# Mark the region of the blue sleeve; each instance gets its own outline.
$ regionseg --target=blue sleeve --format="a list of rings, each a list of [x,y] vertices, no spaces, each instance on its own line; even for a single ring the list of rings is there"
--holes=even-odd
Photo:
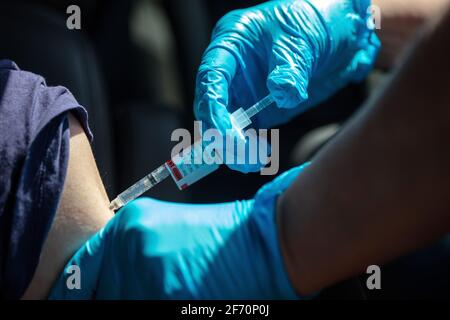
[[[69,91],[62,87],[48,87],[42,77],[21,70],[10,60],[0,60],[0,223],[0,293],[3,298],[16,299],[21,297],[31,281],[38,263],[43,244],[46,238],[58,206],[64,183],[69,155],[69,140],[70,136],[67,112],[72,111],[84,127],[87,135],[92,138],[87,123],[87,114],[84,108],[79,105]]]

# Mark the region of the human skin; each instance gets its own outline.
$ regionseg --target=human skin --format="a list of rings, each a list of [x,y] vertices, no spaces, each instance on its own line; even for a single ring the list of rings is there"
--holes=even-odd
[[[448,78],[450,67],[448,60],[450,56],[450,9],[441,20],[432,21],[422,33],[422,39],[409,52],[407,59],[382,91],[371,100],[317,156],[312,159],[312,165],[306,169],[279,200],[279,216],[280,240],[290,279],[298,292],[307,295],[362,272],[370,265],[381,264],[429,244],[450,231],[450,202],[448,193],[450,189],[450,153],[448,147],[450,123],[450,94]]]
[[[68,260],[82,244],[106,224],[113,214],[108,208],[109,202],[102,182],[87,138],[81,126],[73,116],[69,115],[70,130],[71,130],[69,163],[67,175],[61,201],[48,237],[44,244],[40,262],[30,285],[24,295],[23,299],[45,299],[52,285],[62,271],[64,266]],[[415,4],[424,4],[416,6],[410,5],[410,8],[416,8],[415,14],[409,14],[405,4],[413,1],[401,0],[373,0],[374,4],[381,7],[384,20],[380,34],[383,45],[381,65],[390,66],[395,62],[401,50],[415,33],[415,29],[442,7],[443,0],[414,0]],[[295,276],[297,265],[284,248],[287,259],[291,278],[298,281],[297,286],[299,292],[315,291],[317,287],[321,288],[334,282],[336,278],[343,278],[342,274],[355,274],[351,271],[341,272],[341,276],[333,275],[326,282],[324,278],[321,284],[309,287]],[[395,27],[402,19],[406,21],[403,27],[399,29]],[[280,215],[281,223],[280,228],[284,229],[285,215]],[[303,195],[304,189],[301,182],[298,187]],[[297,203],[292,203],[292,207],[296,208]],[[321,232],[326,232],[325,224]],[[283,234],[288,234],[290,229],[283,232]],[[315,279],[314,271],[311,279]],[[315,163],[312,168],[318,165]]]
[[[381,20],[380,29],[376,31],[382,43],[382,47],[377,62],[377,67],[384,68],[390,68],[397,65],[401,62],[401,58],[406,48],[415,37],[421,27],[425,24],[427,20],[441,13],[449,5],[450,0],[372,0],[372,4],[380,8]]]
[[[70,114],[68,115],[70,130],[70,152],[66,179],[59,206],[48,236],[45,242],[38,267],[30,284],[22,298],[27,299],[45,299],[48,295],[52,285],[63,270],[64,266],[72,256],[86,241],[106,224],[113,214],[108,208],[109,204],[108,198],[99,174],[87,136],[76,118]]]

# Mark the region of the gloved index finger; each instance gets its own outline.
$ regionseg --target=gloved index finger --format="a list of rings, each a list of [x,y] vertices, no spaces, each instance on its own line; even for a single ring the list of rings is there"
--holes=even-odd
[[[232,53],[225,49],[220,47],[216,47],[208,50],[205,54],[198,72],[196,82],[196,88],[194,106],[194,112],[197,119],[205,122],[206,128],[217,128],[221,133],[225,135],[227,129],[231,129],[230,117],[230,113],[228,109],[230,84],[233,79],[236,72],[237,63],[235,58]]]

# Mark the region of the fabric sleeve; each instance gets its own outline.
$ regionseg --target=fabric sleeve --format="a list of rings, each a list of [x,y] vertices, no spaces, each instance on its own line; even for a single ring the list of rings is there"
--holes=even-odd
[[[70,111],[76,116],[91,141],[92,135],[88,125],[87,112],[65,87],[48,87],[43,78],[34,74],[20,70],[12,61],[0,60],[0,236],[0,288],[2,297],[8,299],[19,299],[27,288],[36,270],[43,245],[58,207],[64,184],[69,156],[69,143],[70,133],[67,115]]]

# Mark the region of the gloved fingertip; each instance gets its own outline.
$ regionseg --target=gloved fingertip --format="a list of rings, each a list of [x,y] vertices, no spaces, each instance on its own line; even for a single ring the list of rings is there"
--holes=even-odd
[[[211,69],[206,69],[198,72],[194,104],[194,112],[196,119],[203,122],[203,129],[218,129],[223,134],[225,134],[226,129],[231,128],[230,115],[227,108],[229,100],[229,81],[221,70]]]
[[[224,156],[225,164],[231,169],[243,173],[258,172],[270,162],[271,146],[267,139],[260,136],[256,136],[256,133],[248,132],[236,132],[238,131],[233,129],[227,131],[227,135],[228,141],[224,141],[224,150],[225,158]],[[233,143],[228,143],[233,140]],[[242,137],[244,134],[244,140]]]
[[[246,174],[250,173],[251,172],[256,172],[260,170],[260,168],[253,168],[247,165],[241,164],[227,164],[227,165],[231,170],[240,172]]]
[[[230,116],[230,114],[226,106],[217,106],[216,108],[212,108],[211,111],[211,117],[213,121],[211,128],[219,130],[219,131],[224,137],[227,133],[227,130],[230,130],[232,127]]]
[[[355,55],[349,65],[347,72],[352,75],[351,80],[357,82],[364,80],[373,68],[376,60],[377,55],[379,51],[381,44],[377,36],[374,33],[367,41],[361,50],[357,51]]]
[[[277,67],[269,76],[267,82],[267,86],[278,107],[289,109],[297,107],[301,103],[308,99],[309,96],[307,91],[308,85],[308,81],[301,76],[299,76],[297,71],[291,69],[289,70]]]

